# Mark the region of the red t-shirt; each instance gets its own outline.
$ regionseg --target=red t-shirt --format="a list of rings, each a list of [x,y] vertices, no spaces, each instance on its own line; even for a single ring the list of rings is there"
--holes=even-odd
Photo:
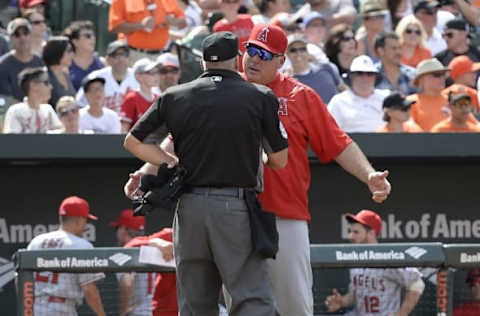
[[[155,282],[155,290],[152,304],[153,308],[153,316],[178,316],[178,308],[176,290],[176,277],[175,273],[166,273],[162,274],[158,273]],[[172,242],[173,238],[173,232],[171,228],[164,228],[164,229],[149,236],[144,236],[136,237],[125,245],[126,248],[135,247],[139,247],[143,245],[148,245],[150,239],[157,238]]]
[[[121,108],[120,117],[122,122],[126,122],[130,124],[130,128],[134,126],[137,121],[147,110],[155,101],[158,97],[158,95],[154,95],[154,101],[149,101],[144,98],[139,91],[130,91],[125,95],[123,105],[122,103]]]
[[[480,302],[468,301],[461,305],[456,307],[453,312],[453,316],[475,316],[480,315]]]
[[[288,152],[288,163],[285,168],[275,170],[265,166],[264,175],[264,191],[259,197],[265,210],[273,212],[278,216],[282,218],[305,220],[311,219],[308,207],[308,191],[310,183],[310,170],[307,149],[309,144],[320,161],[325,163],[330,161],[340,154],[352,140],[347,134],[340,129],[328,111],[320,97],[309,87],[290,77],[285,76],[279,73],[274,80],[267,85],[277,97],[279,102],[279,117],[287,132],[289,145]]]

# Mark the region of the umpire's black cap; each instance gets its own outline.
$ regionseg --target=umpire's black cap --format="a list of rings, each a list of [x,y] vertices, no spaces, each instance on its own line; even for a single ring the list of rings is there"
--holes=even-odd
[[[210,62],[218,62],[228,60],[233,58],[239,54],[238,47],[238,40],[237,36],[230,32],[218,32],[210,35],[203,40],[202,44],[203,60]]]

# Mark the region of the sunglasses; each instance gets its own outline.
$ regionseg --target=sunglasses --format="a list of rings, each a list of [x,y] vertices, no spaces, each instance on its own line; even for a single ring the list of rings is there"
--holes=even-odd
[[[87,39],[90,39],[95,37],[95,34],[91,33],[82,33],[78,36],[83,37]]]
[[[37,25],[44,24],[47,22],[44,20],[38,20],[34,21],[30,21],[30,23],[33,25]]]
[[[22,33],[22,31],[17,31],[13,33],[13,36],[17,38],[21,38],[19,37],[23,36],[25,37],[30,35],[30,31],[26,30],[25,29]]]
[[[355,37],[353,36],[342,36],[341,39],[341,41],[346,42],[350,41],[351,40],[355,40]]]
[[[162,68],[157,72],[163,75],[171,73],[172,74],[176,74],[180,71],[179,70],[178,68]]]
[[[79,112],[78,108],[74,107],[72,108],[67,108],[59,110],[59,112],[58,112],[61,117],[64,117],[71,113],[71,114],[75,114]]]
[[[452,39],[455,35],[454,33],[450,32],[446,33],[444,33],[441,35],[445,38]]]
[[[307,52],[307,47],[298,47],[296,48],[290,48],[288,51],[291,53],[303,52]]]
[[[405,32],[407,34],[413,34],[413,33],[417,35],[418,36],[422,35],[421,34],[421,31],[419,30],[406,29]]]
[[[470,107],[471,105],[471,101],[467,98],[463,98],[459,100],[458,100],[452,104],[454,105],[452,106],[459,107]]]
[[[261,48],[254,46],[249,45],[248,47],[247,45],[247,53],[250,57],[254,57],[258,55],[259,58],[263,61],[271,61],[274,57],[283,56],[281,55],[272,53],[262,48]]]

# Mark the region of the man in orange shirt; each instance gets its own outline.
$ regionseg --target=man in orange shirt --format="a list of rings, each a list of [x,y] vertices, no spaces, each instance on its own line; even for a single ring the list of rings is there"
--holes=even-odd
[[[437,124],[432,128],[431,132],[437,133],[444,132],[480,132],[480,125],[477,123],[473,123],[469,121],[469,116],[471,115],[472,105],[471,98],[469,94],[463,93],[459,93],[455,94],[451,92],[448,97],[449,102],[450,116],[449,118]]]
[[[148,57],[153,58],[166,48],[169,42],[169,26],[174,26],[180,28],[186,27],[186,21],[184,13],[175,0],[113,0],[110,7],[109,16],[109,31],[124,34],[128,44],[132,50],[132,62],[144,57]]]

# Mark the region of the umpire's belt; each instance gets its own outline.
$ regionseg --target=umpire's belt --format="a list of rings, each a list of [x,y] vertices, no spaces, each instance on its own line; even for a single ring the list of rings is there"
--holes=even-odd
[[[243,199],[245,190],[244,188],[232,187],[191,187],[185,192],[189,193],[208,196],[210,195],[213,196],[224,196],[235,197],[241,199]]]

